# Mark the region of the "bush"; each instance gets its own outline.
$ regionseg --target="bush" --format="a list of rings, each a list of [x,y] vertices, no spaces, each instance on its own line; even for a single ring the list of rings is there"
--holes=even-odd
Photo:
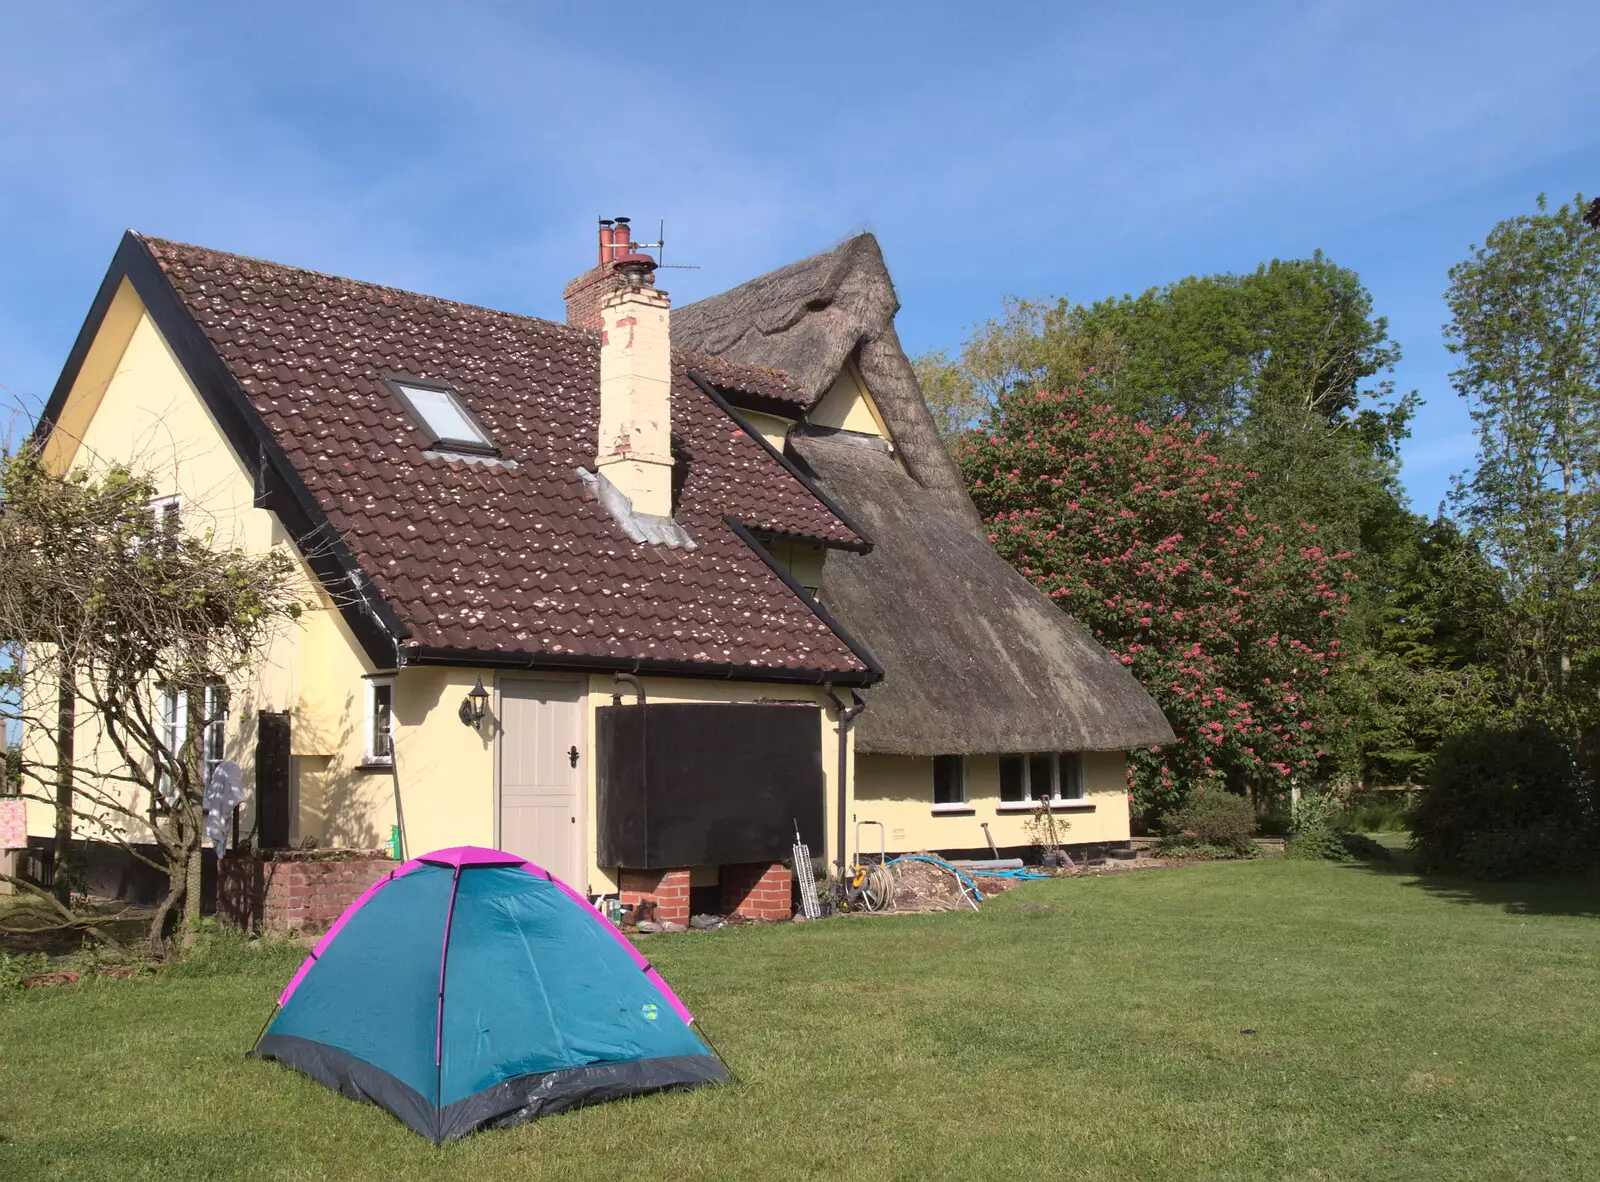
[[[1307,793],[1296,805],[1293,812],[1293,834],[1285,849],[1285,856],[1298,859],[1343,862],[1362,860],[1388,860],[1390,853],[1371,839],[1336,827],[1335,820],[1343,811],[1337,799],[1330,794]]]
[[[1541,724],[1509,729],[1489,729],[1451,738],[1437,754],[1431,785],[1419,795],[1408,815],[1419,870],[1425,873],[1447,873],[1492,880],[1543,876],[1584,870],[1600,863],[1596,850],[1600,832],[1596,817],[1594,745],[1569,742]]]
[[[1160,825],[1163,834],[1160,846],[1162,852],[1196,856],[1251,857],[1259,851],[1253,840],[1257,822],[1254,808],[1245,797],[1222,790],[1213,788],[1198,790],[1176,809],[1162,815]]]
[[[1299,832],[1286,844],[1285,853],[1287,857],[1304,860],[1319,860],[1339,862],[1389,860],[1392,856],[1389,850],[1371,839],[1361,834],[1325,826],[1319,826]]]
[[[1338,829],[1359,832],[1400,832],[1406,829],[1406,814],[1416,793],[1400,791],[1382,791],[1378,792],[1359,792],[1352,795],[1344,807],[1331,818],[1331,823]]]

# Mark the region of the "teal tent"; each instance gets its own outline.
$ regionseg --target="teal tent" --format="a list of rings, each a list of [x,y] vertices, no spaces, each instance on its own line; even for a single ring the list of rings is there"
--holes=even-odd
[[[344,1095],[377,1104],[435,1143],[485,1127],[506,1127],[569,1108],[631,1095],[724,1082],[728,1072],[693,1028],[690,1012],[637,950],[575,891],[533,864],[500,851],[461,847],[426,855],[394,869],[351,905],[313,950],[279,998],[278,1009],[252,1054],[297,1068]]]

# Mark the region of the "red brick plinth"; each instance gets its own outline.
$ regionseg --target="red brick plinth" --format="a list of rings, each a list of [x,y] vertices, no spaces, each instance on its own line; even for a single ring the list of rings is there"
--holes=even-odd
[[[620,900],[623,907],[633,907],[646,899],[656,904],[656,921],[661,922],[669,921],[687,925],[690,915],[690,871],[685,868],[647,871],[622,869],[619,874]]]
[[[721,866],[719,874],[724,914],[759,920],[787,920],[792,914],[792,878],[790,869],[782,863],[748,863]]]
[[[219,860],[217,912],[218,921],[247,930],[284,930],[316,933],[326,930],[365,889],[398,865],[382,851],[309,851],[287,850],[231,853]]]

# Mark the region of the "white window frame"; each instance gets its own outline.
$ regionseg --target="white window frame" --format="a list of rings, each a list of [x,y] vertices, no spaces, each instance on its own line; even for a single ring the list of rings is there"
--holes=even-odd
[[[1039,752],[1003,755],[999,757],[1002,762],[1009,758],[1021,760],[1025,798],[1018,801],[1000,800],[997,812],[1031,812],[1038,807],[1041,797],[1036,795],[1031,781],[1032,761],[1039,756],[1050,756],[1051,782],[1049,796],[1044,798],[1052,810],[1083,805],[1088,799],[1084,778],[1082,752]],[[1075,770],[1069,786],[1075,790],[1072,795],[1062,795],[1062,765],[1064,759],[1071,760]]]
[[[364,762],[369,765],[388,766],[393,764],[394,738],[394,706],[396,677],[392,676],[367,677],[365,692]],[[378,692],[379,688],[388,688],[388,708],[386,738],[388,751],[380,754],[376,740],[378,736]]]
[[[145,507],[151,518],[154,538],[158,540],[158,552],[167,552],[171,541],[181,532],[183,500],[181,493],[152,498]],[[138,553],[142,540],[136,536],[131,541],[132,552]],[[171,521],[170,533],[167,526],[169,517]]]
[[[931,807],[934,813],[972,812],[968,789],[968,762],[966,757],[961,755],[934,756],[931,790],[934,797]],[[940,759],[956,759],[959,795],[959,799],[954,801],[937,801],[938,763]]]
[[[212,774],[218,765],[226,761],[227,719],[229,704],[229,695],[227,685],[219,680],[207,683],[203,688],[201,744],[201,788],[209,786]]]
[[[158,686],[159,695],[157,724],[161,744],[169,756],[177,757],[187,737],[188,721],[188,694],[174,686]],[[172,785],[166,770],[157,768],[155,772],[152,811],[159,813],[169,812],[174,802],[169,798],[172,791]]]

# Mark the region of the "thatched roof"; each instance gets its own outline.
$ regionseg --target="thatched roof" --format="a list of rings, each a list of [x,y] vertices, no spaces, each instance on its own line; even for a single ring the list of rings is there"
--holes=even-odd
[[[825,566],[821,599],[886,670],[884,681],[864,693],[869,705],[857,724],[857,750],[862,753],[963,754],[1049,750],[1120,750],[1172,741],[1173,734],[1159,708],[1127,670],[978,536],[954,520],[885,453],[857,443],[796,435],[789,443],[824,492],[849,509],[875,545],[869,554],[830,554]]]
[[[865,232],[833,249],[782,267],[718,295],[672,311],[671,329],[674,347],[785,371],[812,403],[830,388],[852,354],[908,470],[936,501],[972,529],[981,530],[981,521],[941,440],[893,325],[899,302],[875,236]]]
[[[851,514],[874,544],[870,554],[829,553],[821,596],[832,613],[886,668],[884,680],[864,693],[870,705],[857,722],[857,751],[866,754],[971,754],[1061,750],[1118,750],[1173,741],[1172,731],[1153,700],[1120,663],[995,553],[936,427],[892,324],[899,303],[876,240],[867,233],[672,314],[674,346],[787,372],[809,407],[829,388],[853,355],[905,468],[872,437],[792,429],[787,451],[833,501]]]

